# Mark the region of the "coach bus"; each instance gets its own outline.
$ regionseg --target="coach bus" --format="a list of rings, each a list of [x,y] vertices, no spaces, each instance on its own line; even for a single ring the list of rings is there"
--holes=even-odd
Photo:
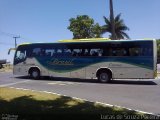
[[[29,75],[34,79],[38,79],[42,76],[64,77],[77,78],[89,78],[93,79],[97,78],[101,82],[106,83],[104,82],[109,82],[113,79],[152,79],[156,77],[157,69],[157,49],[156,40],[110,40],[103,38],[97,38],[93,39],[88,39],[66,40],[62,40],[58,42],[54,43],[32,43],[22,44],[17,47],[14,58],[14,64],[13,73],[16,75]]]

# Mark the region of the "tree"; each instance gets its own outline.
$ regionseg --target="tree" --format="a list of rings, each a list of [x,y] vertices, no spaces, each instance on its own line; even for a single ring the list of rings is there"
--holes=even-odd
[[[113,1],[112,0],[108,1],[110,2],[109,6],[110,4],[110,15],[111,29],[111,39],[117,39],[117,37],[115,31],[115,23],[114,18],[113,5]]]
[[[124,23],[123,19],[119,18],[121,17],[121,14],[118,14],[114,19],[114,23],[115,29],[116,39],[125,39],[125,38],[129,39],[129,35],[128,37],[127,33],[125,33],[126,30],[130,30],[129,29]],[[110,37],[112,40],[112,24],[110,20],[111,19],[109,19],[104,16],[105,25],[102,26],[102,34],[106,33],[107,32],[111,33]]]
[[[72,33],[73,31],[73,39],[89,38],[100,37],[102,32],[102,30],[99,24],[98,23],[94,24],[94,20],[87,15],[82,15],[80,16],[75,17],[77,18],[72,18],[68,21],[70,21],[70,26],[68,26],[68,28]]]
[[[157,62],[159,65],[160,61],[160,39],[158,39],[157,42]]]
[[[92,35],[93,33],[92,37],[97,38],[101,38],[102,36],[101,37],[102,33],[102,28],[101,27],[97,22],[92,28]]]

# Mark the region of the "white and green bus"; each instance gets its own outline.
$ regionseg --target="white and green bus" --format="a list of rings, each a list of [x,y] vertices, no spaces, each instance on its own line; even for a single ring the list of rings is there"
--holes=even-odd
[[[156,77],[157,69],[157,47],[156,40],[110,40],[103,38],[98,38],[94,39],[89,39],[67,40],[63,40],[59,42],[55,43],[38,43],[22,44],[17,47],[14,58],[14,64],[13,73],[16,75],[30,75],[34,79],[38,79],[42,76],[64,77],[88,79],[89,78],[93,79],[97,78],[101,82],[109,82],[113,79],[153,79]]]

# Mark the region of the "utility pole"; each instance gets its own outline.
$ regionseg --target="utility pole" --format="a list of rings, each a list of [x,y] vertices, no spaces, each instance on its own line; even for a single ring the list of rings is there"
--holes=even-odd
[[[20,36],[17,36],[13,37],[15,40],[15,49],[17,47],[17,43],[16,39],[19,38],[20,38]]]
[[[111,39],[115,40],[116,39],[115,28],[115,22],[114,15],[113,6],[113,2],[114,1],[110,0],[110,17],[111,25],[112,29],[111,27],[112,31]]]

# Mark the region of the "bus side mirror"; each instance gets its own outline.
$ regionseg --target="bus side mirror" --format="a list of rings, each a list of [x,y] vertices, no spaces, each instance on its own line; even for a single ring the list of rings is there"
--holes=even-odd
[[[11,49],[8,50],[8,56],[10,53]]]
[[[16,50],[16,48],[10,48],[8,51],[8,56],[12,50]]]

